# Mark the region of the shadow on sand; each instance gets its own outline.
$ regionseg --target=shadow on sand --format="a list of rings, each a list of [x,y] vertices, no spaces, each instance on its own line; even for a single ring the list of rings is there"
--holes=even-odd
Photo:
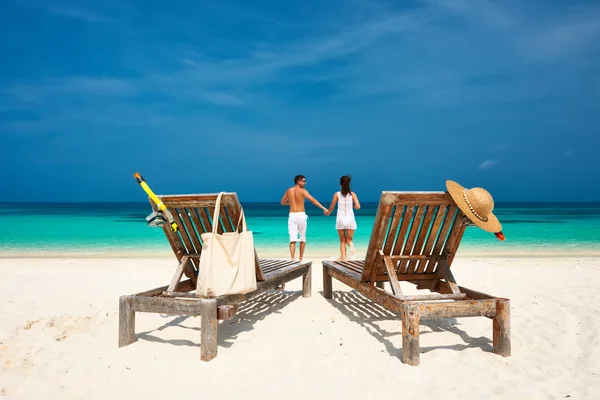
[[[276,313],[280,313],[283,308],[290,303],[301,296],[302,291],[287,291],[273,290],[255,296],[239,304],[237,313],[233,319],[225,321],[219,321],[218,332],[218,345],[229,348],[233,345],[235,339],[240,333],[253,330],[255,323],[264,319],[269,315]],[[170,320],[159,327],[149,331],[137,333],[135,338],[152,342],[166,343],[178,346],[183,346],[200,347],[200,319],[193,323],[194,327],[182,325],[187,319],[195,317],[187,316],[181,316],[175,317],[168,315],[162,315],[162,318]],[[154,333],[170,327],[177,327],[177,329],[189,329],[197,331],[197,340],[175,339],[166,340],[156,336]]]
[[[391,355],[401,358],[402,354],[401,348],[396,348],[390,338],[402,335],[402,328],[400,316],[380,306],[356,291],[349,292],[334,292],[333,297],[329,302],[350,320],[361,325],[375,338],[384,345],[387,352]],[[468,348],[478,347],[485,351],[492,352],[491,340],[486,337],[475,338],[470,336],[465,332],[457,327],[458,323],[453,317],[448,319],[421,320],[419,325],[428,327],[431,331],[421,329],[420,335],[425,335],[434,332],[450,332],[459,336],[465,344],[457,344],[445,346],[439,346],[421,347],[421,354],[438,349],[446,349],[458,351]],[[396,329],[388,331],[379,326],[378,322],[391,320],[397,322]]]

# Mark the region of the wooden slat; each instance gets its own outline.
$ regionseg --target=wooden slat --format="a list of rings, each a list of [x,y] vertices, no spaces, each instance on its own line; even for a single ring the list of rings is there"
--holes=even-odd
[[[220,210],[220,216],[226,232],[233,232],[235,231],[235,227],[229,220],[225,207],[221,207]],[[237,224],[237,219],[232,223]]]
[[[184,271],[184,269],[189,260],[189,256],[184,256],[178,265],[170,283],[167,290],[171,292],[175,290],[175,288],[180,281]]]
[[[202,250],[201,239],[194,228],[194,224],[190,217],[188,209],[183,208],[179,209],[180,215],[180,220],[184,223],[187,234],[191,241],[195,249],[195,253],[200,254]]]
[[[216,224],[217,229],[217,233],[222,234],[223,232],[223,228],[219,220],[219,214],[217,214],[217,219],[213,220],[215,208],[214,204],[213,206],[209,206],[207,207],[207,211],[212,222],[212,224]]]
[[[197,253],[197,252],[189,237],[188,236],[183,223],[179,215],[179,209],[169,209],[173,217],[175,222],[179,227],[178,233],[185,247],[185,253]]]
[[[427,203],[428,204],[454,204],[452,197],[446,192],[412,192],[390,191],[383,191],[380,200],[380,204],[385,205],[411,205]]]
[[[428,206],[428,207],[423,218],[423,222],[421,228],[414,245],[411,255],[422,255],[423,246],[431,224],[431,221],[436,210],[434,206]],[[417,269],[418,261],[411,258],[407,263],[407,273],[411,274],[415,273]]]
[[[385,241],[383,250],[384,254],[389,255],[391,251],[394,244],[394,241],[396,237],[399,222],[403,212],[404,208],[403,206],[397,206],[395,209],[387,237]]]
[[[445,243],[448,233],[453,223],[458,207],[454,205],[449,208],[443,223],[436,241],[432,255],[440,255],[443,247]],[[434,272],[435,268],[437,264],[437,259],[435,260],[430,260],[427,265],[424,272]]]
[[[201,220],[203,224],[204,228],[204,233],[212,232],[212,224],[209,217],[208,217],[206,209],[203,207],[198,207],[200,208],[195,208],[197,214]]]
[[[449,206],[440,205],[437,210],[437,213],[433,224],[431,228],[429,236],[423,250],[422,254],[427,256],[431,256],[433,247],[435,243],[436,237],[439,231],[440,226],[445,216]],[[421,260],[418,263],[416,271],[418,273],[424,273],[428,262],[429,261]],[[430,257],[428,260],[432,260]],[[435,257],[434,259],[433,259],[435,264]]]
[[[412,253],[413,246],[416,236],[420,229],[424,214],[426,205],[422,204],[418,206],[418,208],[410,229],[404,248],[402,252],[403,255],[408,255]],[[401,275],[406,273],[407,260],[401,260],[398,266],[398,270],[397,274]]]
[[[487,299],[485,300],[464,300],[453,302],[427,303],[418,303],[421,318],[425,319],[471,317],[481,316],[492,317],[496,314],[496,299]]]
[[[453,229],[447,241],[444,251],[446,254],[446,261],[449,267],[451,266],[465,231],[467,226],[466,217],[459,208],[458,212]]]
[[[180,261],[186,251],[181,241],[176,233],[172,232],[171,227],[166,224],[163,224],[162,227],[164,233],[176,256],[178,261]],[[154,212],[160,211],[154,202],[150,198],[149,201]]]
[[[348,263],[353,265],[362,270],[364,267],[364,260],[349,260]]]
[[[402,220],[400,229],[393,251],[391,255],[398,255],[402,250],[405,240],[408,229],[410,225],[411,220],[416,210],[417,206],[406,207],[406,210]]]
[[[428,274],[420,274],[400,275],[396,275],[398,281],[430,281],[434,280],[436,276],[435,273],[430,273]],[[376,281],[388,281],[388,275],[376,275]]]
[[[393,262],[389,258],[384,256],[382,251],[379,256],[383,257],[384,263],[388,274],[389,280],[393,294],[397,296],[402,296],[402,292],[396,275],[395,266]]]
[[[159,313],[171,315],[192,315],[196,316],[200,315],[201,304],[201,300],[191,300],[163,297],[140,297],[134,296],[132,302],[133,311],[138,312],[146,312]]]
[[[467,295],[463,293],[451,293],[449,294],[437,294],[415,295],[409,295],[399,296],[402,300],[409,301],[419,301],[442,300],[457,300],[466,299]]]
[[[419,307],[421,319],[432,319],[439,318],[480,316],[492,317],[495,315],[496,299],[484,299],[482,300],[465,300],[434,302],[415,302]],[[327,273],[334,278],[356,290],[366,297],[390,311],[400,315],[402,306],[408,301],[402,300],[391,294],[375,287],[367,283],[360,282],[352,277],[342,274],[338,269],[328,267]]]
[[[367,251],[365,261],[365,267],[364,267],[361,280],[364,281],[370,281],[377,273],[375,266],[377,255],[378,257],[378,251],[383,248],[383,243],[392,208],[392,204],[385,201],[385,195],[383,192],[382,194],[375,218]]]
[[[440,257],[438,268],[440,270],[440,274],[436,273],[436,280],[439,280],[439,278],[443,278],[448,285],[451,291],[455,294],[460,292],[459,288],[450,269],[450,267],[444,257]]]

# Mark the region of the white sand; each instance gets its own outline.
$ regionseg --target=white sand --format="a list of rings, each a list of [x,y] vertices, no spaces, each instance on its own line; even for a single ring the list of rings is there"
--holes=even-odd
[[[137,314],[136,325],[137,343],[118,349],[118,297],[168,284],[176,264],[169,258],[53,258],[0,258],[0,396],[17,399],[140,398],[196,398],[200,399],[281,398],[287,399],[328,398],[366,399],[380,396],[404,398],[486,399],[493,398],[518,399],[599,399],[600,383],[600,258],[556,258],[481,259],[457,258],[452,268],[460,285],[511,299],[512,327],[512,358],[503,358],[491,352],[492,322],[485,318],[462,318],[455,321],[423,321],[421,325],[421,367],[410,367],[401,363],[401,321],[334,279],[334,300],[323,299],[321,263],[313,259],[313,297],[302,299],[300,278],[286,286],[286,292],[271,292],[261,296],[259,303],[243,304],[234,320],[220,323],[218,357],[209,363],[199,361],[200,318]]]

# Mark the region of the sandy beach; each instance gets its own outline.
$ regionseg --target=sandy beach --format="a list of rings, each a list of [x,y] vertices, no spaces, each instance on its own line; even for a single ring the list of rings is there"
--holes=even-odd
[[[285,292],[269,292],[260,296],[257,302],[243,303],[234,320],[220,322],[218,357],[207,364],[199,360],[200,318],[139,313],[136,322],[137,343],[118,349],[118,297],[163,285],[169,281],[175,265],[170,258],[8,258],[0,259],[0,292],[3,314],[0,324],[0,396],[18,399],[53,398],[162,398],[185,395],[210,399],[275,398],[302,399],[341,396],[360,399],[396,393],[426,398],[593,399],[600,388],[600,346],[597,341],[600,330],[600,259],[579,257],[561,258],[457,258],[452,268],[459,284],[512,300],[512,358],[503,358],[491,352],[492,322],[485,318],[462,318],[421,322],[421,367],[410,367],[401,363],[401,320],[334,279],[334,300],[328,301],[322,295],[321,260],[313,259],[313,295],[307,299],[301,297],[301,278],[288,284]]]

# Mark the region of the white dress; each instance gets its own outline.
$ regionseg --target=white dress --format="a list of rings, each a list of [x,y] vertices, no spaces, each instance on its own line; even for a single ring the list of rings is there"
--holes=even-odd
[[[337,192],[338,200],[337,210],[336,227],[337,230],[343,229],[356,230],[357,226],[353,210],[353,198],[351,192],[345,196],[342,195],[341,192]]]

